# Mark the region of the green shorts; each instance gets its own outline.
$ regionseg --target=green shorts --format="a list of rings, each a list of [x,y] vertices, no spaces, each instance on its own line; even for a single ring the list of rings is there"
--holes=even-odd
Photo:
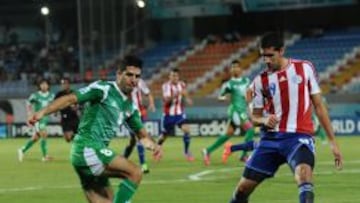
[[[229,117],[229,123],[234,126],[239,127],[241,127],[241,125],[247,122],[248,120],[249,122],[249,118],[246,112],[243,112],[241,113],[237,111],[229,111],[228,115]]]
[[[109,164],[116,156],[114,151],[106,147],[99,147],[98,145],[84,144],[73,143],[71,151],[71,161],[74,168],[78,175],[83,189],[87,190],[105,187],[109,186],[109,182],[108,177],[102,175],[105,169],[105,166]]]
[[[48,122],[47,120],[41,120],[37,122],[36,122],[34,126],[35,127],[35,131],[38,132],[42,131],[46,131],[47,126]]]

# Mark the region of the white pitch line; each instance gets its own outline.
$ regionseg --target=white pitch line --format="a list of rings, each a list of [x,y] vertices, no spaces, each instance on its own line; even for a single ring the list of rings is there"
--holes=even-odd
[[[161,180],[143,181],[142,184],[163,184],[184,183],[198,181],[210,181],[215,180],[228,179],[228,177],[214,176],[204,177],[217,172],[227,172],[241,169],[242,167],[232,167],[228,168],[209,170],[205,170],[194,174],[190,174],[187,178],[181,179],[165,180]],[[0,188],[0,194],[12,192],[37,191],[47,189],[65,189],[80,188],[80,184],[75,185],[51,186],[39,186],[29,187],[7,188]],[[335,171],[335,170],[315,172],[314,175],[330,175],[338,173],[339,174],[360,174],[360,169],[355,169],[345,170],[347,169],[340,171]],[[360,163],[360,160],[356,160],[352,161],[346,161],[345,164],[355,164]],[[329,165],[333,164],[333,162],[319,162],[318,165]],[[292,176],[292,173],[284,173],[276,176],[276,177],[283,176]]]
[[[201,177],[206,175],[209,174],[213,173],[215,171],[211,170],[204,170],[206,171],[202,171],[198,173],[192,174],[188,176],[189,179],[195,181],[201,180]]]
[[[204,178],[204,176],[214,173],[221,172],[227,172],[237,170],[244,168],[243,166],[239,167],[235,167],[219,169],[209,170],[200,171],[200,172],[194,174],[190,174],[188,177],[189,179],[194,181],[207,180],[212,180],[212,178]],[[342,173],[345,171],[348,173],[360,173],[360,170],[347,170],[337,171],[333,170],[335,171],[319,172],[314,172],[315,176],[317,174],[327,175],[329,174]],[[334,163],[335,162],[328,161],[324,161],[322,162],[318,162],[314,165],[333,165]],[[360,162],[360,160],[355,160],[351,161],[346,161],[345,164],[359,164]],[[285,176],[294,175],[291,173],[284,173],[286,174],[276,175],[276,177],[281,176]]]

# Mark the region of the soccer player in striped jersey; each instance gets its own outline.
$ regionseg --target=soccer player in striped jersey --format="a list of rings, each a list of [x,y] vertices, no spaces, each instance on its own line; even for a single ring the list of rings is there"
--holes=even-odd
[[[184,98],[188,105],[192,105],[192,101],[186,89],[185,83],[179,79],[179,70],[175,68],[176,69],[172,69],[169,75],[169,81],[165,82],[162,86],[163,96],[163,106],[162,129],[162,134],[159,140],[158,139],[158,144],[162,145],[166,139],[170,135],[174,135],[175,126],[177,126],[182,130],[184,134],[183,138],[184,146],[184,155],[188,161],[193,161],[194,159],[189,149],[190,145],[190,130],[188,126],[184,123],[186,118],[184,107]]]
[[[247,162],[242,176],[229,203],[249,203],[249,197],[259,184],[267,178],[273,177],[280,165],[287,163],[290,167],[294,175],[294,178],[299,190],[299,203],[314,203],[313,180],[313,169],[315,165],[315,154],[313,136],[314,130],[311,118],[312,110],[312,106],[314,106],[314,110],[325,130],[331,147],[337,169],[342,169],[342,156],[333,131],[327,111],[322,101],[321,94],[314,67],[309,61],[299,60],[284,57],[285,48],[282,36],[278,33],[268,33],[262,37],[260,53],[264,61],[267,65],[267,69],[254,79],[254,95],[253,120],[254,124],[266,127],[266,131],[262,135],[259,144]],[[265,116],[263,114],[264,105],[269,103],[269,115]]]
[[[33,145],[35,143],[40,139],[40,143],[42,155],[42,161],[48,161],[52,159],[48,154],[47,139],[47,131],[48,117],[43,117],[42,119],[35,123],[34,127],[35,129],[35,133],[27,143],[22,147],[18,151],[18,159],[22,163],[24,155]],[[29,99],[27,101],[27,106],[28,116],[34,112],[39,110],[49,104],[54,98],[54,94],[49,91],[49,82],[44,79],[39,82],[39,91],[36,92],[30,95]]]
[[[148,102],[148,107],[150,111],[155,112],[154,98],[153,97],[148,86],[147,85],[144,80],[140,79],[139,80],[138,85],[133,89],[132,96],[131,95],[132,100],[138,108],[141,115],[142,122],[143,121],[145,121],[147,117],[147,110],[143,103],[143,96],[144,94],[147,98]],[[136,135],[131,130],[130,132],[130,140],[129,144],[125,147],[124,153],[124,157],[128,158],[136,145],[140,164],[143,172],[145,173],[149,173],[149,167],[145,159],[145,150],[141,142],[137,141],[136,140]],[[138,61],[138,65],[142,67],[142,61]]]
[[[242,130],[245,131],[245,138],[244,138],[246,142],[253,140],[254,134],[254,129],[252,124],[248,116],[248,106],[247,89],[249,88],[250,82],[249,78],[242,77],[242,69],[240,66],[239,61],[235,60],[231,64],[231,73],[232,77],[230,80],[223,84],[220,91],[220,95],[218,99],[222,101],[226,100],[226,95],[230,96],[231,103],[228,109],[228,115],[229,119],[227,128],[226,135],[220,135],[215,142],[208,147],[202,150],[204,164],[209,166],[210,162],[210,154],[227,141],[234,133],[237,127],[241,127]],[[247,157],[246,151],[243,152],[239,160],[246,161]],[[226,161],[224,158],[223,160],[224,164]]]
[[[126,123],[136,134],[146,149],[153,151],[154,159],[160,159],[162,153],[161,149],[147,133],[142,123],[138,109],[131,100],[131,95],[133,88],[137,86],[141,73],[141,68],[131,63],[123,63],[116,72],[116,81],[97,81],[68,95],[59,98],[55,100],[49,105],[29,117],[28,122],[35,123],[47,115],[77,103],[84,104],[84,109],[77,133],[73,139],[71,153],[71,162],[80,180],[83,190],[88,202],[102,202],[125,203],[130,202],[133,195],[136,191],[142,179],[142,173],[140,168],[135,164],[122,156],[116,154],[109,146],[111,140],[116,137],[116,129],[121,125]],[[123,179],[114,195],[109,181],[109,177]]]

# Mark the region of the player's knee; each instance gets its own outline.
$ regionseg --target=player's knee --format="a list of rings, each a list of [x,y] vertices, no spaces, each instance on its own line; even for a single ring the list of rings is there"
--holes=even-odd
[[[241,193],[243,194],[241,195],[250,194],[253,189],[254,189],[252,185],[245,183],[243,183],[239,185],[238,188],[238,192]]]
[[[140,168],[138,167],[135,168],[137,169],[132,170],[129,175],[128,179],[129,179],[134,182],[138,184],[141,182],[142,178],[142,172]]]
[[[298,184],[299,184],[306,182],[311,182],[312,180],[312,169],[310,165],[306,164],[300,164],[296,166],[295,173],[295,179]]]

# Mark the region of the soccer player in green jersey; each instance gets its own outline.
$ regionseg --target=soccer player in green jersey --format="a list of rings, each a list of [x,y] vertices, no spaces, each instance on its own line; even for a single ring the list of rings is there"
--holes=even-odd
[[[139,60],[137,57],[127,57],[116,74],[116,81],[97,81],[84,88],[80,89],[74,93],[59,98],[46,107],[37,112],[29,118],[29,123],[34,123],[47,115],[76,103],[85,104],[84,111],[81,118],[77,133],[73,139],[71,153],[71,162],[80,180],[85,195],[89,202],[100,202],[129,203],[131,199],[142,179],[142,172],[140,168],[131,161],[119,155],[109,148],[109,143],[116,135],[116,129],[122,124],[127,124],[136,134],[146,149],[153,151],[153,155],[155,159],[160,159],[162,152],[160,148],[147,133],[141,121],[140,114],[138,110],[131,99],[131,93],[134,87],[136,87],[141,73],[141,68],[137,65]],[[109,177],[121,178],[125,180],[118,187],[118,189],[114,196],[109,183]]]
[[[235,60],[231,64],[231,73],[232,77],[228,82],[224,83],[220,91],[220,95],[218,99],[222,101],[226,99],[226,95],[229,94],[231,98],[231,103],[228,109],[228,114],[229,118],[227,130],[225,135],[220,135],[214,143],[208,147],[202,150],[204,164],[209,166],[210,162],[210,154],[223,144],[233,135],[235,130],[238,126],[242,128],[245,132],[245,141],[249,141],[253,139],[254,135],[254,129],[252,123],[251,123],[247,113],[248,106],[247,95],[247,90],[250,84],[250,80],[246,77],[242,77],[242,69],[240,66],[239,61]],[[239,160],[246,161],[247,157],[246,152],[244,150]]]
[[[41,138],[40,143],[41,143],[42,161],[48,161],[52,158],[48,156],[47,139],[47,129],[46,129],[48,121],[48,117],[46,116],[42,118],[42,119],[35,123],[34,128],[35,126],[35,132],[31,139],[27,141],[25,145],[18,150],[18,159],[22,163],[24,155],[33,145],[35,143]],[[27,101],[27,110],[29,116],[33,112],[37,111],[49,104],[54,98],[54,94],[49,91],[49,84],[47,80],[41,80],[39,84],[39,91],[35,92],[36,93],[31,94]]]

